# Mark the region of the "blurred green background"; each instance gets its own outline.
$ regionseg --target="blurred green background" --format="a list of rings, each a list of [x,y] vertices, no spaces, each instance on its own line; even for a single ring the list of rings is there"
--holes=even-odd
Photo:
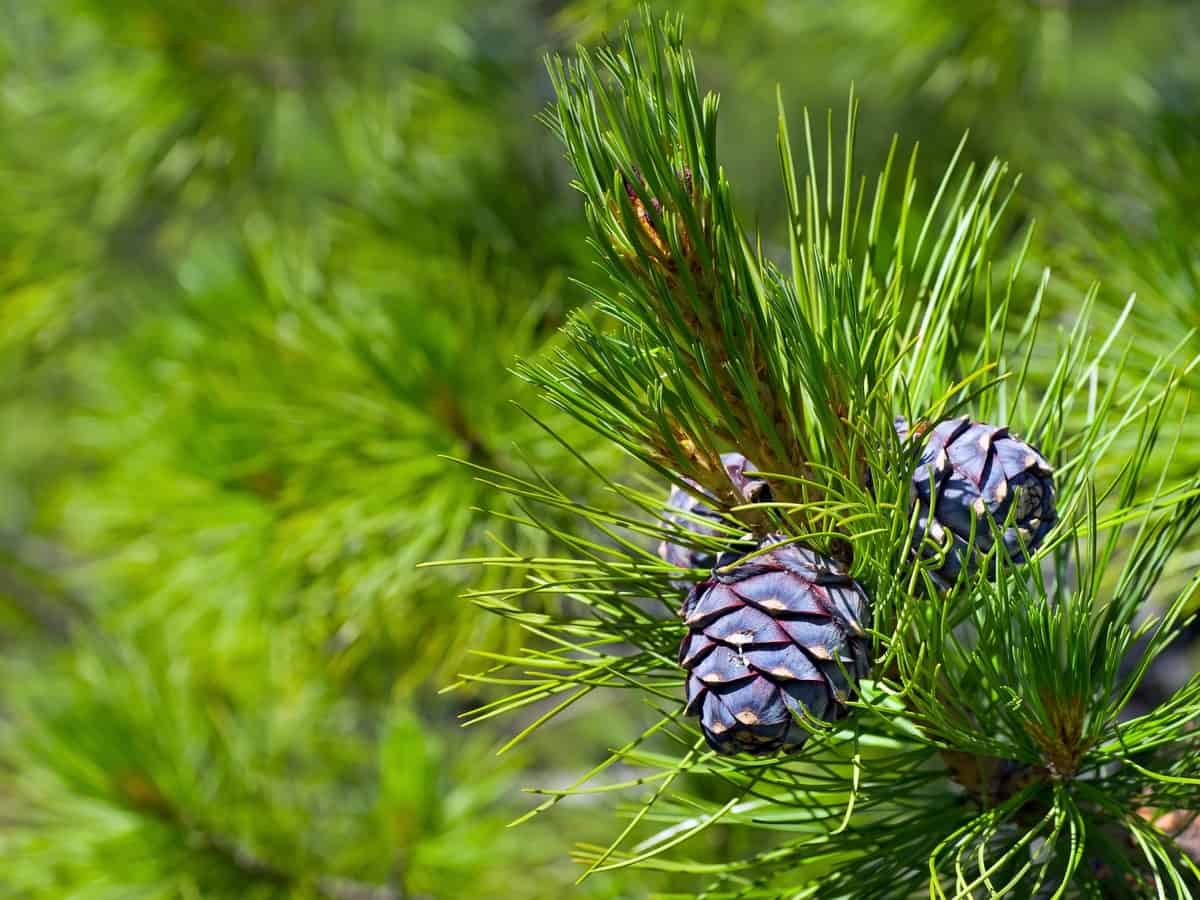
[[[623,821],[613,794],[569,801],[514,829],[505,826],[539,802],[522,787],[561,788],[637,732],[646,712],[599,696],[500,756],[496,753],[534,719],[488,718],[463,730],[458,716],[492,697],[457,676],[487,667],[487,653],[531,642],[458,597],[464,588],[500,584],[503,572],[414,568],[418,562],[531,545],[501,518],[513,505],[447,456],[519,473],[542,471],[578,497],[597,488],[521,406],[549,419],[599,465],[620,465],[611,452],[554,415],[506,370],[514,358],[548,352],[591,271],[580,208],[554,138],[533,119],[550,97],[541,57],[610,35],[637,6],[615,0],[391,1],[0,0],[0,826],[0,898],[281,898],[636,897],[695,889],[671,875],[596,876],[577,888],[571,845],[610,837]],[[1012,249],[1036,217],[1030,281],[1050,266],[1057,312],[1065,322],[1093,279],[1109,324],[1133,291],[1144,366],[1200,323],[1200,11],[1194,2],[1091,0],[686,1],[654,8],[684,13],[706,84],[722,92],[722,153],[744,212],[769,248],[785,246],[774,137],[776,85],[790,110],[843,110],[852,84],[862,101],[861,170],[874,171],[896,131],[920,146],[920,181],[932,185],[968,129],[968,159],[1007,158],[1025,178],[1009,224]],[[719,861],[732,838],[714,828],[693,849]]]

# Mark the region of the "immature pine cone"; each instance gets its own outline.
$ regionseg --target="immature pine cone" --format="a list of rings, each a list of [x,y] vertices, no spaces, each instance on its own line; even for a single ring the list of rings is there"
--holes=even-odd
[[[919,509],[916,538],[923,556],[945,553],[936,574],[945,581],[954,581],[965,564],[970,572],[994,544],[989,517],[1002,531],[1003,550],[1009,559],[1018,562],[1036,550],[1057,520],[1052,468],[1035,448],[1009,434],[1008,430],[961,418],[943,421],[929,432],[912,479],[912,496]],[[1014,502],[1016,506],[1011,522],[1005,526]],[[974,521],[974,544],[969,542]]]
[[[681,611],[689,630],[680,647],[679,663],[686,670],[687,714],[699,716],[702,732],[712,748],[721,753],[747,752],[757,755],[800,748],[810,733],[796,718],[804,715],[831,722],[843,716],[857,680],[866,675],[869,665],[866,631],[870,621],[870,605],[865,591],[834,562],[801,545],[778,543],[786,538],[777,534],[762,542],[759,549],[779,545],[738,565],[734,554],[724,554],[717,564],[726,567],[693,587]]]
[[[664,518],[671,525],[701,537],[713,537],[725,533],[736,525],[733,521],[699,499],[693,493],[673,485],[668,498],[667,507],[678,512],[667,514]],[[724,453],[721,457],[724,468],[736,493],[747,502],[765,502],[771,499],[770,488],[764,480],[748,477],[747,472],[756,469],[741,453]],[[670,565],[685,569],[712,569],[717,555],[712,550],[664,541],[658,547],[658,555]],[[679,589],[686,591],[692,586],[690,581],[677,580],[671,583]],[[685,479],[699,493],[711,496],[690,479]]]

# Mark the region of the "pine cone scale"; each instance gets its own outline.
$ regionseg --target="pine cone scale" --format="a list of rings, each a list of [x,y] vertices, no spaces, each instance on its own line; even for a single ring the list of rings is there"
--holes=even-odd
[[[752,607],[743,606],[703,628],[704,634],[710,639],[738,646],[752,645],[756,646],[782,643],[787,644],[792,640],[779,621],[768,617]]]
[[[1011,561],[1020,561],[1026,552],[1034,552],[1057,519],[1054,504],[1053,469],[1037,450],[1012,435],[1006,427],[994,427],[962,418],[939,423],[929,434],[912,477],[913,497],[918,506],[917,541],[924,544],[922,556],[942,555],[935,574],[946,580],[956,579],[964,565],[973,570],[979,557],[989,552],[995,542],[993,527],[1001,529],[1001,547]]]
[[[687,714],[699,715],[706,740],[717,752],[762,754],[800,748],[810,733],[797,719],[833,720],[844,714],[854,679],[866,673],[867,648],[862,636],[863,623],[869,619],[868,601],[862,589],[833,562],[804,547],[773,537],[762,545],[766,550],[740,566],[733,562],[693,589],[683,611],[690,631],[681,643],[680,662],[687,672]]]
[[[691,607],[685,610],[685,623],[690,626],[702,626],[735,610],[741,609],[744,605],[736,593],[723,585],[717,584],[712,590],[702,593]]]
[[[797,574],[780,571],[751,576],[738,584],[734,591],[742,600],[765,613],[772,615],[797,614],[808,614],[822,616],[828,615],[828,608],[814,593],[804,593],[796,597],[790,598],[791,603],[782,599],[790,593],[796,593],[793,589],[793,580]]]

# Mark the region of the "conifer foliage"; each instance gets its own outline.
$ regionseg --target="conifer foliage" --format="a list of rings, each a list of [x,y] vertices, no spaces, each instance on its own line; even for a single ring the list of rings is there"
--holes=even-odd
[[[495,493],[445,454],[497,465],[559,458],[562,448],[511,401],[534,399],[528,387],[495,376],[512,358],[556,341],[564,271],[576,251],[559,237],[577,232],[544,171],[553,152],[528,153],[541,97],[527,95],[546,36],[529,26],[530,2],[478,17],[471,4],[162,2],[141,0],[0,1],[0,191],[5,252],[0,263],[0,867],[0,897],[39,900],[69,897],[352,900],[458,896],[556,897],[575,872],[548,830],[532,841],[503,827],[522,807],[510,784],[523,763],[555,767],[555,751],[515,753],[496,766],[488,735],[460,736],[455,699],[436,696],[466,647],[507,647],[512,630],[454,601],[461,575],[414,571],[416,561],[486,546],[477,505],[497,506]]]
[[[554,700],[518,740],[599,690],[618,690],[655,713],[648,729],[613,734],[614,752],[530,814],[545,813],[561,798],[629,788],[629,817],[606,846],[580,845],[586,875],[632,867],[686,874],[709,898],[1194,896],[1200,873],[1154,818],[1200,804],[1200,769],[1191,725],[1200,710],[1200,678],[1194,677],[1157,707],[1134,715],[1126,708],[1150,664],[1183,628],[1198,578],[1162,597],[1158,580],[1200,517],[1200,480],[1172,481],[1146,463],[1172,453],[1172,396],[1192,360],[1166,354],[1149,368],[1131,368],[1121,332],[1092,336],[1093,292],[1077,300],[1068,330],[1046,334],[1046,280],[1026,291],[1023,244],[1005,268],[993,263],[1014,181],[998,160],[979,168],[957,155],[938,184],[923,185],[897,139],[880,172],[856,171],[857,103],[841,123],[777,122],[780,178],[788,209],[787,234],[755,235],[744,226],[717,147],[717,97],[702,92],[677,19],[627,30],[618,45],[549,62],[557,99],[546,116],[574,168],[602,274],[589,282],[593,305],[572,317],[562,351],[519,368],[553,405],[624,451],[641,471],[583,465],[608,500],[574,500],[550,471],[531,479],[491,475],[521,501],[526,532],[547,534],[567,551],[548,557],[517,551],[476,562],[524,573],[522,585],[475,592],[478,603],[523,625],[540,643],[473,677],[506,693],[476,713],[486,717]],[[710,830],[751,835],[720,861],[688,852]],[[754,461],[738,471],[770,487],[747,497],[726,466],[729,459]],[[560,612],[525,611],[534,597]]]
[[[1174,0],[1107,0],[1103,3],[913,0],[669,0],[654,7],[686,12],[695,73],[677,22],[637,29],[613,47],[539,60],[577,40],[600,47],[638,7],[631,1],[0,0],[0,821],[0,899],[357,900],[857,896],[1195,896],[1195,720],[1195,632],[1196,378],[1198,5]],[[813,123],[800,109],[841,107],[852,83],[864,109]],[[482,567],[418,562],[484,556]],[[777,143],[771,95],[782,84]]]

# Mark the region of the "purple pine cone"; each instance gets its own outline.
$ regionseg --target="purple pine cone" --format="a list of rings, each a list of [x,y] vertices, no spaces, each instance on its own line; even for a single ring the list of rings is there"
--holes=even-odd
[[[664,518],[671,525],[701,537],[713,537],[726,532],[735,523],[699,499],[693,493],[673,485],[667,501],[668,508],[677,512],[667,514]],[[770,488],[764,480],[748,477],[747,472],[756,469],[741,453],[725,453],[721,459],[732,486],[746,502],[764,502],[770,500]],[[662,541],[658,549],[659,556],[670,565],[687,569],[711,569],[717,559],[713,551]],[[692,586],[690,581],[672,581],[673,585],[681,590],[687,590]],[[691,479],[684,479],[699,493],[712,497]]]
[[[689,631],[680,648],[679,662],[687,672],[685,713],[699,717],[702,731],[711,748],[726,755],[741,752],[762,755],[801,748],[810,733],[797,719],[803,715],[831,722],[843,716],[857,681],[869,671],[868,643],[865,631],[870,622],[870,605],[865,591],[834,562],[801,545],[785,544],[711,577],[693,587],[682,610]],[[786,538],[775,534],[759,546],[775,545]]]
[[[970,572],[995,543],[989,517],[1002,531],[1003,551],[1011,561],[1021,561],[1038,547],[1057,520],[1052,468],[1035,448],[1009,434],[1008,430],[961,418],[940,422],[928,435],[912,480],[913,497],[919,508],[916,538],[923,556],[944,553],[944,560],[935,573],[944,580],[953,581],[965,565]],[[973,521],[975,530],[973,547],[969,543]],[[1013,521],[1004,527],[1011,511]]]

